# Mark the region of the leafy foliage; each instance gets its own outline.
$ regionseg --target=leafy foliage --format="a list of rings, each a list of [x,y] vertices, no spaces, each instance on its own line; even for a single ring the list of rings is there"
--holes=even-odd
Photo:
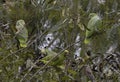
[[[86,82],[90,81],[94,82],[104,82],[108,81],[119,82],[120,80],[120,64],[119,66],[120,60],[120,19],[120,0],[61,0],[4,0],[0,2],[0,60],[0,82],[25,82],[29,81],[32,82],[36,81],[45,82]],[[90,42],[90,46],[86,46],[84,42],[89,33],[91,29],[95,31],[89,34],[92,35],[96,35],[91,38],[92,42]],[[98,27],[102,27],[102,33],[98,34],[94,33]],[[96,14],[91,18],[89,18],[89,15],[92,13]]]

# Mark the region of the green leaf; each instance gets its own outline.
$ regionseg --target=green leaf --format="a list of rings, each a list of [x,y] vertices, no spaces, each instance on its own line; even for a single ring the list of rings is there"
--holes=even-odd
[[[2,72],[1,68],[0,70],[0,74]]]

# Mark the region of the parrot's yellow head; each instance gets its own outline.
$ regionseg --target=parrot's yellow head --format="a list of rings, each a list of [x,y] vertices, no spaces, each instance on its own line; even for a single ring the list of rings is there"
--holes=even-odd
[[[22,20],[18,20],[16,23],[16,29],[19,30],[20,30],[25,27],[25,21],[21,19]]]
[[[89,18],[91,18],[97,15],[96,13],[90,13],[89,16]]]

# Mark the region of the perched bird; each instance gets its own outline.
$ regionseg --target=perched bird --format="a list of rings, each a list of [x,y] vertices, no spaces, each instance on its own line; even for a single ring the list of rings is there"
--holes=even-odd
[[[25,26],[25,21],[21,19],[17,21],[16,24],[16,30],[17,28],[16,36],[18,40],[20,43],[20,47],[27,47],[28,33],[28,31],[26,27]]]
[[[108,43],[109,41],[107,39],[107,29],[106,31],[107,28],[103,25],[102,18],[98,15],[96,13],[92,13],[89,15],[90,19],[88,23],[87,27],[89,30],[86,29],[86,35],[84,41],[86,49],[86,51],[90,51],[91,53],[91,57],[97,56],[101,54],[105,53],[108,48]]]
[[[54,59],[49,63],[49,65],[54,67],[59,67],[62,66],[66,57],[65,56],[68,53],[68,50],[65,50],[63,53],[59,54],[56,53],[57,53],[51,50],[48,49],[43,49],[41,51],[43,54],[46,54],[46,56],[44,58],[41,59],[42,62],[46,64],[47,63],[50,61],[53,57]],[[56,56],[56,57],[55,56]],[[54,58],[55,57],[55,58]]]
[[[90,30],[86,30],[86,36],[84,42],[85,44],[89,44],[91,39],[93,38],[91,37],[97,36],[95,35],[99,34],[102,29],[102,21],[100,17],[95,13],[92,13],[89,15],[90,19],[88,23],[87,28]]]

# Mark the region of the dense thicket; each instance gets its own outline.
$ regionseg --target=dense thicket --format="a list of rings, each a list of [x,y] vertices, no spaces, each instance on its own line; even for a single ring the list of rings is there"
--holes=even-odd
[[[119,82],[120,80],[120,4],[120,0],[1,0],[0,3],[0,81],[3,82],[61,82],[89,82],[87,81],[96,82],[108,82],[106,81]],[[88,22],[90,21],[90,14],[92,13],[97,14],[100,18],[102,22],[102,32],[94,34],[89,45],[85,44],[84,41],[86,37],[86,31],[90,31]],[[16,29],[16,22],[19,20],[25,20],[25,27],[28,31],[28,38],[22,38],[22,41],[26,40],[27,47],[23,46],[23,47],[19,46],[21,45],[20,38],[17,37],[17,33],[18,29]],[[27,36],[24,32],[20,30],[23,35]],[[92,21],[95,23],[95,20]],[[21,34],[18,35],[21,36]]]

